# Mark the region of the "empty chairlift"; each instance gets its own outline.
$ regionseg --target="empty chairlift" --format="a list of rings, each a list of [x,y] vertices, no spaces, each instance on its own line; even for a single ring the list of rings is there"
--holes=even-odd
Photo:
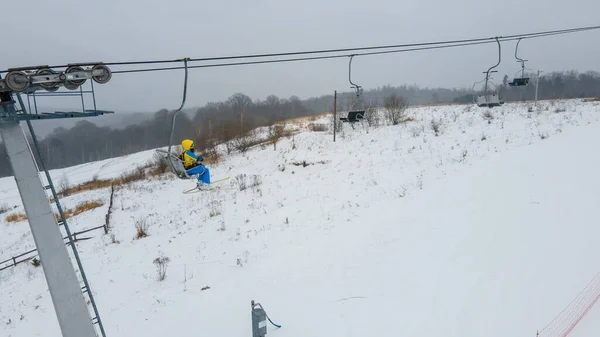
[[[527,60],[520,59],[517,55],[518,47],[521,40],[522,39],[519,39],[516,46],[515,51],[515,58],[518,60],[516,61],[521,63],[521,66],[520,77],[516,77],[510,82],[508,84],[513,87],[524,86],[528,84],[530,79],[527,77],[525,77],[525,63]]]
[[[349,81],[351,85],[351,88],[355,89],[356,93],[354,101],[353,107],[359,109],[353,109],[349,111],[347,117],[340,118],[341,121],[351,123],[351,125],[364,119],[365,114],[365,110],[362,101],[362,88],[356,84],[352,82],[351,75],[351,70],[352,60],[355,55],[351,55],[349,63]]]
[[[505,103],[500,99],[497,91],[494,87],[490,80],[491,78],[490,74],[498,71],[492,70],[500,64],[501,60],[501,47],[498,38],[495,39],[498,45],[498,62],[493,66],[483,73],[486,75],[484,80],[485,84],[482,92],[478,93],[474,98],[476,104],[480,107],[497,107]],[[473,85],[475,86],[479,82],[478,82]]]

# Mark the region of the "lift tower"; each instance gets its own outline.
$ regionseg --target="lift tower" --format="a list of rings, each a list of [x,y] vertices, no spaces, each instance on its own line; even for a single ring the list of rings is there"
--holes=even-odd
[[[63,337],[98,337],[94,324],[98,326],[102,337],[106,337],[102,322],[80,259],[50,175],[42,157],[31,121],[35,120],[97,116],[113,112],[97,110],[93,83],[107,83],[112,75],[110,68],[101,63],[68,65],[65,70],[59,71],[43,66],[9,69],[5,77],[0,79],[0,133],[24,207],[48,286]],[[38,111],[37,99],[44,96],[80,96],[82,108],[78,111],[55,112],[51,113]],[[60,229],[61,225],[65,229],[68,239],[67,245],[71,247],[79,271],[80,279],[72,263]],[[55,219],[46,190],[51,190],[53,199],[60,215],[60,222]],[[33,142],[31,147],[20,122],[25,122],[30,132]],[[85,95],[91,95],[93,109],[85,109]],[[44,171],[47,185],[42,184],[39,171]],[[88,80],[91,90],[83,90],[82,86]],[[86,294],[92,307],[92,313],[88,308],[85,297]],[[27,99],[29,112],[26,108],[23,96]],[[68,88],[68,91],[59,92],[60,87]],[[38,155],[37,163],[33,151]]]

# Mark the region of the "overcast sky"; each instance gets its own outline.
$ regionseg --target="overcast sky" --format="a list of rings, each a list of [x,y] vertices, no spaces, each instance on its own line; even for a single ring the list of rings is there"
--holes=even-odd
[[[364,0],[329,1],[325,0],[221,0],[215,1],[171,0],[105,0],[99,1],[65,0],[4,1],[2,6],[3,38],[0,68],[95,61],[105,62],[150,59],[167,59],[338,48],[484,37],[587,26],[600,24],[600,0],[508,0],[504,1],[462,0],[422,0],[418,1]],[[188,106],[198,106],[210,101],[222,101],[235,92],[242,92],[255,99],[263,99],[271,93],[285,98],[294,95],[304,98],[350,89],[347,79],[348,58],[279,64],[190,70]],[[383,85],[414,84],[431,87],[471,87],[497,59],[497,46],[490,45],[355,58],[353,62],[353,80],[367,89]],[[183,71],[137,74],[115,74],[109,83],[97,87],[99,108],[121,111],[155,111],[162,108],[174,109],[180,105]],[[600,30],[522,41],[519,50],[521,56],[529,60],[527,67],[544,70],[600,70]],[[505,42],[503,46],[503,61],[499,68],[498,82],[505,73],[512,77],[520,68],[514,57],[515,42]],[[45,103],[56,106],[64,105],[64,100]]]

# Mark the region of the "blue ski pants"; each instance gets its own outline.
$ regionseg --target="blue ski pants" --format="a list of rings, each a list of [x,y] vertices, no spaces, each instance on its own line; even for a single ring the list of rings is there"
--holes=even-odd
[[[194,167],[186,171],[188,175],[194,175],[198,174],[198,180],[203,182],[207,184],[210,184],[210,173],[209,169],[205,166],[201,164],[199,165]]]

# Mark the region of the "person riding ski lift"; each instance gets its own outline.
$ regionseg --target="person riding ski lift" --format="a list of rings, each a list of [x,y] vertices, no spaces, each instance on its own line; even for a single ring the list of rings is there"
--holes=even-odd
[[[197,186],[200,190],[203,186],[210,185],[210,172],[208,168],[203,164],[204,158],[202,155],[199,156],[195,154],[194,143],[192,140],[186,139],[181,142],[183,150],[179,157],[182,161],[184,168],[189,176],[197,175]]]

